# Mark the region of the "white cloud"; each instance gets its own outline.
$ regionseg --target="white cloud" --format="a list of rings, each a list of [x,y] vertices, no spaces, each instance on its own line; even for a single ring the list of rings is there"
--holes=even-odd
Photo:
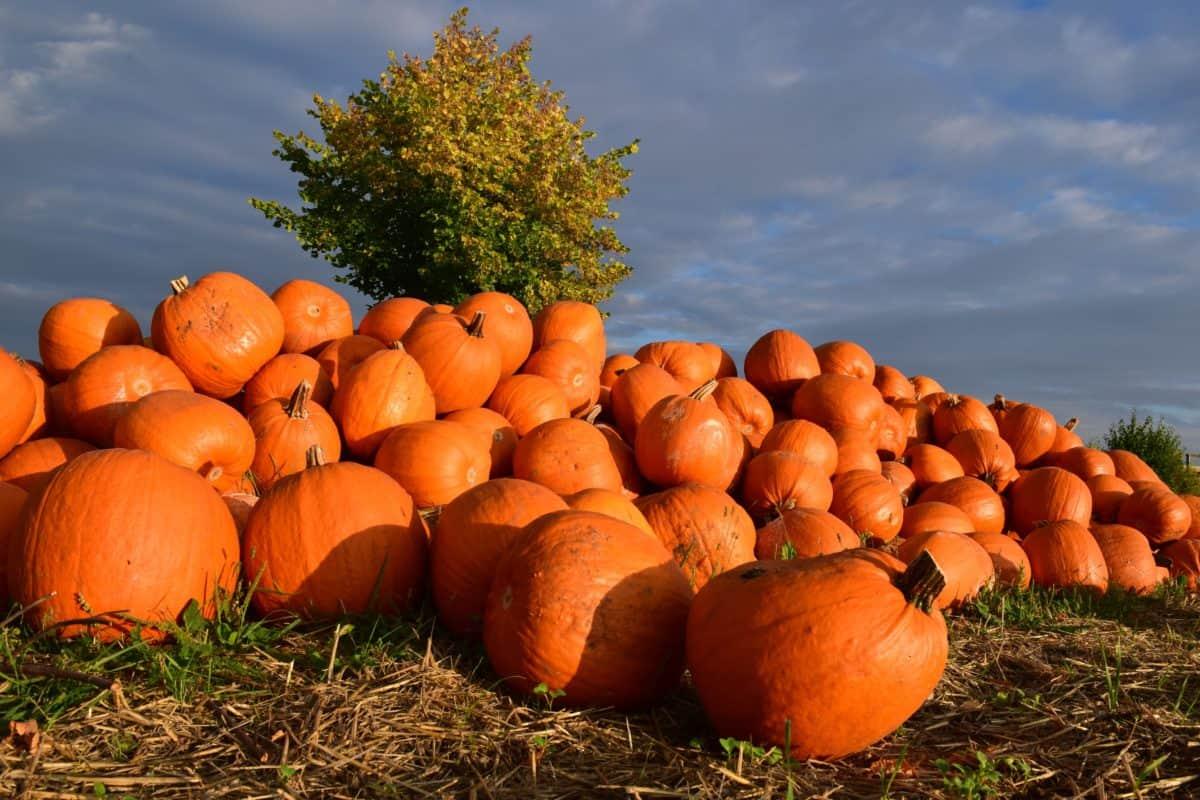
[[[958,155],[972,155],[991,152],[1000,145],[1010,140],[1014,134],[1013,130],[998,119],[974,114],[960,114],[935,120],[925,132],[925,140],[933,146],[946,149]]]

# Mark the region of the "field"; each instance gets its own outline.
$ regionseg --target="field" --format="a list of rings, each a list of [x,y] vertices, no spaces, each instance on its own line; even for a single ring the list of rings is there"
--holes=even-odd
[[[36,737],[16,731],[0,749],[0,794],[19,798],[154,797],[782,798],[787,797],[1048,797],[1139,798],[1196,796],[1200,783],[1200,601],[1169,585],[1148,599],[1112,592],[1103,598],[1041,591],[988,593],[951,622],[951,661],[935,695],[900,731],[866,752],[838,763],[789,763],[777,750],[712,738],[694,696],[685,686],[664,705],[641,715],[560,710],[546,692],[525,703],[499,691],[482,651],[439,634],[430,613],[416,620],[358,619],[319,628],[269,626],[244,618],[235,604],[210,624],[196,617],[177,632],[177,643],[162,647],[62,643],[4,626],[1,707],[6,719],[36,719],[42,726]]]

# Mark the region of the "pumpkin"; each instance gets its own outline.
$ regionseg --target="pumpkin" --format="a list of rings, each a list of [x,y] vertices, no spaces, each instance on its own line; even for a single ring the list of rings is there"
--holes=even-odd
[[[561,495],[569,495],[588,489],[597,488],[620,492],[623,486],[621,474],[612,456],[605,436],[590,423],[577,419],[557,419],[542,423],[518,441],[513,458],[514,477],[543,485]]]
[[[959,432],[946,445],[946,450],[961,464],[964,474],[981,480],[999,492],[1003,492],[1008,485],[1018,477],[1014,454],[1010,446],[998,433],[979,429],[973,429]]]
[[[991,586],[996,580],[995,568],[991,557],[983,547],[966,533],[941,530],[921,532],[904,540],[898,551],[899,558],[906,563],[912,564],[921,553],[929,552],[940,566],[945,579],[945,585],[933,602],[934,608],[956,610],[977,597],[982,590]]]
[[[561,339],[547,342],[530,356],[521,369],[524,374],[538,375],[549,380],[562,389],[567,401],[569,411],[573,414],[579,414],[586,411],[596,404],[600,394],[600,382],[589,354],[577,342]]]
[[[925,702],[939,681],[946,665],[948,642],[944,618],[930,606],[944,582],[931,557],[925,555],[902,573],[905,565],[883,554],[856,549],[816,559],[758,562],[735,569],[709,583],[693,600],[687,627],[687,663],[704,711],[718,734],[764,746],[790,747],[789,758],[835,759],[862,750],[895,730]]]
[[[1102,450],[1086,447],[1076,447],[1056,454],[1053,465],[1064,469],[1076,475],[1086,482],[1090,478],[1101,475],[1115,475],[1115,467],[1110,456]]]
[[[877,433],[884,404],[879,392],[867,381],[838,374],[822,374],[805,381],[792,397],[791,410],[794,418],[810,420],[828,429],[853,430],[860,431],[874,437]]]
[[[132,405],[121,418],[114,429],[113,442],[116,447],[145,450],[156,453],[171,462],[197,472],[219,492],[231,490],[239,485],[255,456],[255,435],[248,422],[232,407],[213,398],[183,390],[166,390],[147,395]]]
[[[903,456],[908,444],[908,426],[900,412],[886,403],[881,406],[878,434],[876,440],[876,448],[879,454],[889,460],[893,460]]]
[[[1031,585],[1032,573],[1028,557],[1019,542],[1006,534],[994,533],[970,533],[970,537],[987,552],[992,562],[999,585],[1026,589]]]
[[[191,285],[185,276],[171,282],[172,293],[158,305],[152,321],[152,337],[155,348],[176,363],[198,392],[225,399],[237,394],[261,367],[280,352],[284,337],[284,320],[278,308],[268,295],[244,277],[228,272],[214,272],[203,277]]]
[[[33,413],[24,431],[19,438],[19,444],[24,443],[36,438],[46,435],[49,426],[48,413],[48,388],[45,378],[35,365],[27,361],[18,359],[19,364],[32,387],[34,400]]]
[[[617,353],[607,357],[600,374],[600,381],[601,387],[610,389],[622,373],[642,363],[635,356],[625,353]]]
[[[688,483],[699,483],[725,490],[733,485],[743,460],[745,444],[742,436],[710,397],[717,381],[710,381],[689,395],[676,395],[663,398],[651,408],[638,426],[634,447],[637,468],[647,480],[663,488]]]
[[[518,374],[502,378],[487,401],[487,407],[503,416],[509,421],[519,437],[525,436],[540,424],[550,420],[570,417],[570,410],[567,399],[561,387],[549,380],[538,375]]]
[[[964,431],[975,429],[983,430],[999,435],[998,426],[987,406],[976,398],[965,395],[950,394],[933,412],[933,429],[934,435],[939,444],[945,445],[956,435]]]
[[[600,513],[631,524],[657,540],[657,534],[648,521],[632,500],[617,492],[601,488],[591,488],[569,495],[564,498],[570,509]]]
[[[47,374],[56,382],[64,380],[78,365],[102,348],[117,345],[141,345],[143,340],[143,334],[137,321],[131,313],[107,300],[96,298],[72,298],[56,303],[43,316],[38,332],[38,343],[40,356]]]
[[[745,357],[743,373],[745,378],[771,400],[781,402],[787,401],[800,385],[808,379],[820,374],[820,365],[814,350],[805,339],[788,330],[776,329],[763,334],[751,347]]]
[[[836,429],[831,432],[838,449],[838,461],[835,476],[858,470],[863,470],[882,474],[882,463],[876,448],[876,437],[856,429]]]
[[[724,415],[745,438],[751,449],[758,449],[767,433],[771,430],[774,424],[774,412],[767,398],[748,381],[735,377],[725,377],[717,380],[716,387],[712,394],[713,401]]]
[[[1107,451],[1113,463],[1115,475],[1131,483],[1135,481],[1150,481],[1161,484],[1161,479],[1149,465],[1137,454],[1125,450],[1116,449]]]
[[[5,554],[5,559],[13,539],[17,534],[29,493],[24,489],[16,485],[0,481],[0,554]],[[7,602],[9,598],[7,586],[6,569],[0,569],[0,601]]]
[[[929,408],[930,414],[934,414],[944,404],[953,397],[957,397],[957,395],[953,395],[947,392],[938,392],[933,394],[927,395],[921,398],[920,402]]]
[[[848,341],[831,341],[818,346],[814,349],[822,374],[839,374],[874,383],[876,368],[874,360],[866,349],[856,343]]]
[[[643,419],[653,406],[664,398],[683,394],[682,388],[676,379],[660,367],[652,364],[640,364],[621,373],[610,390],[610,399],[612,414],[618,429],[627,442],[632,443],[636,441],[637,430]]]
[[[1090,522],[1092,511],[1091,494],[1083,480],[1077,476],[1058,467],[1043,467],[1028,472],[1013,484],[1009,496],[1012,504],[1010,526],[1023,535],[1034,529],[1040,523],[1062,520],[1070,520],[1086,527]]]
[[[310,386],[310,400],[324,408],[329,405],[334,389],[331,379],[315,358],[299,353],[284,353],[270,360],[246,384],[241,405],[244,413],[249,416],[258,406],[273,400],[287,400],[300,382],[307,382]]]
[[[876,365],[873,384],[880,393],[886,403],[891,403],[898,400],[912,401],[916,399],[915,389],[903,372],[893,366],[885,365]]]
[[[1084,442],[1074,431],[1080,420],[1074,416],[1062,425],[1056,427],[1055,438],[1051,446],[1047,451],[1046,456],[1063,452],[1072,448],[1084,446]]]
[[[48,386],[45,398],[45,408],[47,416],[47,434],[62,436],[73,432],[66,403],[67,399],[67,382]]]
[[[294,279],[284,283],[273,292],[271,297],[283,317],[284,333],[282,348],[283,353],[306,353],[315,354],[331,341],[353,335],[354,329],[351,307],[347,300],[330,288],[310,280]]]
[[[718,380],[737,377],[738,373],[736,364],[730,354],[718,345],[711,342],[701,342],[697,344],[708,354],[714,377]]]
[[[412,497],[418,508],[444,505],[467,490],[488,480],[490,468],[490,449],[476,431],[458,423],[444,420],[409,423],[395,427],[387,436],[376,454],[374,465],[397,481]]]
[[[348,374],[336,390],[329,410],[342,432],[347,449],[355,456],[362,459],[372,458],[390,431],[400,425],[434,419],[436,415],[436,401],[419,364],[397,344],[369,356]]]
[[[836,472],[838,465],[838,444],[830,433],[815,423],[805,420],[787,420],[775,424],[763,438],[760,448],[761,452],[780,450],[793,452],[821,468],[830,477]]]
[[[712,487],[696,484],[685,484],[638,498],[634,503],[646,518],[662,543],[672,554],[694,588],[702,587],[711,577],[755,558],[755,527],[747,512],[726,493]]]
[[[854,470],[838,476],[833,483],[833,496],[829,511],[845,522],[860,536],[885,543],[896,537],[903,523],[904,505],[897,488],[879,474],[866,470]]]
[[[911,469],[899,461],[881,462],[881,475],[896,487],[901,497],[906,506],[912,498],[916,490],[916,479]]]
[[[82,453],[59,469],[40,492],[31,498],[25,517],[8,550],[8,586],[14,601],[32,606],[23,618],[37,631],[53,627],[60,638],[90,633],[103,641],[117,640],[136,632],[145,640],[161,640],[167,635],[161,626],[175,622],[193,599],[205,616],[213,616],[217,592],[231,592],[237,583],[238,539],[233,519],[219,495],[197,473],[174,464],[153,453],[138,450],[108,449]],[[86,618],[88,622],[65,623]]]
[[[1109,580],[1108,568],[1099,545],[1087,528],[1075,521],[1065,519],[1046,524],[1033,530],[1021,542],[1029,559],[1033,583],[1040,586],[1061,588],[1078,587],[1088,588],[1099,594],[1107,592]]]
[[[368,357],[386,348],[376,338],[360,335],[353,335],[332,341],[324,347],[316,357],[317,362],[330,381],[332,389],[336,391],[344,381],[351,370]]]
[[[640,348],[635,355],[640,362],[655,364],[670,374],[678,381],[684,393],[690,393],[708,381],[715,379],[715,372],[711,357],[699,344],[683,341],[662,341],[648,343]]]
[[[924,490],[918,498],[918,504],[933,501],[944,502],[957,507],[966,513],[972,522],[974,532],[1003,532],[1005,523],[1005,509],[1001,497],[990,487],[978,479],[967,476],[962,476],[941,482]]]
[[[1150,594],[1161,582],[1154,556],[1147,538],[1136,529],[1120,524],[1093,525],[1091,532],[1101,550],[1109,575],[1109,584],[1135,594]]]
[[[932,444],[918,444],[907,449],[903,460],[913,473],[918,491],[923,491],[930,487],[965,475],[961,462],[951,452]]]
[[[389,476],[368,466],[347,462],[326,464],[318,446],[308,452],[306,469],[282,479],[259,500],[249,518],[242,542],[242,559],[247,578],[256,582],[251,602],[261,615],[289,614],[311,619],[331,619],[374,611],[393,613],[404,611],[420,601],[425,578],[427,544],[410,495]]]
[[[62,437],[51,437],[32,440],[16,447],[0,461],[0,482],[11,483],[31,493],[43,486],[49,479],[52,473],[64,464],[81,454],[97,449],[90,444],[81,440]]]
[[[1056,438],[1057,426],[1053,416],[1046,410],[1030,404],[1019,404],[1007,411],[998,420],[998,429],[1000,434],[1013,450],[1015,462],[1018,467],[1027,467],[1041,459],[1052,447]]]
[[[844,522],[827,511],[812,508],[794,507],[786,510],[759,529],[757,533],[755,548],[756,557],[760,559],[810,558],[859,547],[861,542],[857,534]]]
[[[1181,538],[1190,539],[1200,539],[1200,496],[1188,494],[1179,495],[1187,505],[1191,513],[1191,523],[1186,534]],[[0,470],[3,469],[1,461],[0,463]],[[1,476],[0,480],[4,480]]]
[[[1002,426],[1004,419],[1013,411],[1020,407],[1022,404],[1010,400],[1001,394],[996,394],[992,403],[988,405],[988,410],[992,415],[996,422],[998,427]]]
[[[920,400],[931,395],[946,392],[945,388],[937,381],[929,376],[921,375],[915,375],[909,379],[912,386],[915,399]]]
[[[805,460],[801,455],[786,451],[768,451],[755,456],[746,466],[741,491],[743,503],[752,516],[762,519],[772,518],[792,508],[803,507],[825,511],[829,509],[833,495],[832,482],[819,466]]]
[[[682,672],[685,626],[692,593],[688,583],[664,546],[630,524],[593,512],[569,510],[551,513],[532,523],[500,558],[486,602],[483,639],[492,667],[516,693],[531,694],[538,685],[545,685],[563,705],[575,707],[610,706],[622,709],[640,708],[658,702],[677,687]]]
[[[442,509],[431,544],[430,571],[432,595],[440,621],[453,635],[477,637],[482,631],[484,606],[498,560],[530,523],[551,512],[565,510],[568,506],[557,494],[538,484],[511,478],[503,478],[486,482],[465,491]]]
[[[461,409],[446,415],[445,420],[457,422],[474,429],[484,436],[489,448],[491,460],[490,478],[509,477],[512,473],[513,456],[518,440],[517,434],[511,423],[502,415],[488,408]]]
[[[230,492],[221,496],[234,520],[235,526],[240,539],[248,522],[250,514],[260,498],[257,494],[242,492]]]
[[[534,349],[538,349],[546,343],[558,339],[568,339],[582,346],[590,356],[594,372],[600,372],[605,360],[607,347],[603,319],[595,306],[580,301],[562,300],[547,305],[538,312],[533,321],[534,339]]]
[[[75,434],[80,438],[101,446],[111,445],[114,429],[119,419],[135,402],[152,393],[168,390],[191,391],[192,387],[186,375],[166,356],[139,345],[117,345],[103,349],[87,359],[72,372],[63,398],[67,417]]]
[[[946,531],[960,533],[971,533],[975,530],[973,521],[963,510],[951,504],[939,501],[925,501],[908,506],[904,509],[900,535],[904,540],[931,531]]]
[[[431,313],[450,314],[454,313],[454,307],[446,303],[435,303],[430,306]]]
[[[589,414],[588,421],[592,423],[605,437],[610,453],[622,478],[623,494],[628,497],[635,497],[642,493],[645,482],[637,467],[636,456],[633,449],[615,428],[599,422]]]
[[[515,298],[505,293],[491,291],[475,294],[465,299],[455,309],[455,313],[466,319],[473,319],[479,311],[487,314],[487,334],[500,351],[501,375],[506,376],[516,373],[529,356],[532,349],[533,335],[533,325],[525,306]]]
[[[407,296],[386,299],[370,307],[359,324],[358,334],[373,338],[386,347],[402,339],[417,317],[431,312],[431,306],[423,300]]]
[[[1154,485],[1136,489],[1121,503],[1117,517],[1117,523],[1135,528],[1146,536],[1152,545],[1159,546],[1184,537],[1189,531],[1192,521],[1191,510],[1186,502],[1164,486]]]
[[[1174,579],[1183,578],[1188,590],[1194,592],[1200,590],[1200,540],[1190,539],[1184,539],[1170,543],[1161,549],[1160,554],[1167,563],[1170,577]]]
[[[501,375],[501,356],[499,348],[485,333],[486,312],[478,311],[470,323],[454,314],[427,314],[416,320],[403,337],[402,342],[405,350],[420,366],[427,382],[434,394],[438,415],[461,409],[482,406],[495,389]]]
[[[328,462],[337,462],[341,455],[341,440],[336,424],[326,411],[310,401],[312,386],[301,380],[287,400],[273,400],[258,406],[247,419],[254,436],[254,455],[250,470],[260,491],[267,491],[282,478],[300,471],[306,467],[306,454],[312,446],[319,446]]]
[[[0,459],[8,454],[21,440],[34,417],[36,405],[36,390],[34,384],[30,381],[20,363],[5,350],[0,349],[0,386],[4,387],[5,402],[0,412]]]
[[[1102,523],[1115,523],[1120,505],[1134,491],[1129,483],[1113,475],[1099,475],[1087,480],[1087,486],[1092,497],[1092,518]]]
[[[907,438],[906,449],[916,445],[930,442],[932,438],[932,419],[933,413],[923,401],[902,399],[893,401],[891,405],[896,409],[904,422]]]

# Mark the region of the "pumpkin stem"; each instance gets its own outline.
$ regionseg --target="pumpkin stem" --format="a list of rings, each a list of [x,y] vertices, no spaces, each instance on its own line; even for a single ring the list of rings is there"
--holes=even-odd
[[[401,340],[394,340],[389,347],[389,349],[402,351],[403,353],[405,350]]]
[[[261,498],[262,494],[261,488],[254,474],[251,470],[247,470],[243,476],[244,479],[249,486],[253,495]]]
[[[445,507],[439,505],[418,509],[417,513],[426,523],[432,527],[436,526]]]
[[[487,315],[485,311],[480,310],[475,313],[467,328],[467,333],[473,337],[483,338],[483,326]]]
[[[1079,423],[1079,417],[1072,417],[1065,423],[1063,427],[1068,431],[1072,431],[1076,428]]]
[[[996,409],[1005,410],[1009,403],[1003,394],[995,394],[993,405]]]
[[[292,419],[307,419],[309,415],[307,407],[307,404],[311,396],[312,386],[307,380],[302,380],[296,387],[291,396],[285,408],[288,417]]]
[[[583,421],[584,421],[591,425],[595,425],[602,411],[602,408],[598,403],[589,408],[583,416]]]
[[[921,553],[896,580],[895,584],[902,592],[909,603],[913,604],[921,611],[928,613],[934,600],[946,586],[945,576],[932,554],[927,550]]]
[[[184,275],[170,281],[170,286],[174,295],[178,295],[183,293],[189,286],[189,278],[185,275]]]
[[[717,379],[710,379],[693,391],[690,395],[692,399],[700,401],[704,400],[713,394],[717,385]]]
[[[326,464],[325,456],[323,449],[320,445],[312,445],[307,450],[305,454],[306,468],[310,468],[322,466]]]

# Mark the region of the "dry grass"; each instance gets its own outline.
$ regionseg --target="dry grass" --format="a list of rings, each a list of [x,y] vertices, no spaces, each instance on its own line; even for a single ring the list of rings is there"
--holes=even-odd
[[[35,718],[44,725],[40,743],[30,752],[13,740],[0,745],[0,794],[21,798],[128,797],[403,797],[505,798],[630,797],[762,798],[773,797],[1049,797],[1135,798],[1200,796],[1200,611],[1195,600],[1176,593],[1146,600],[1066,598],[1041,594],[991,596],[952,623],[952,663],[934,696],[899,732],[865,753],[836,764],[789,763],[776,752],[712,738],[693,695],[685,688],[660,708],[642,715],[557,710],[548,696],[523,702],[496,691],[480,650],[442,638],[428,618],[416,624],[359,619],[353,628],[281,631],[235,621],[194,629],[169,648],[58,645],[6,627],[0,705],[8,719]],[[94,679],[26,674],[20,664],[80,670]]]

